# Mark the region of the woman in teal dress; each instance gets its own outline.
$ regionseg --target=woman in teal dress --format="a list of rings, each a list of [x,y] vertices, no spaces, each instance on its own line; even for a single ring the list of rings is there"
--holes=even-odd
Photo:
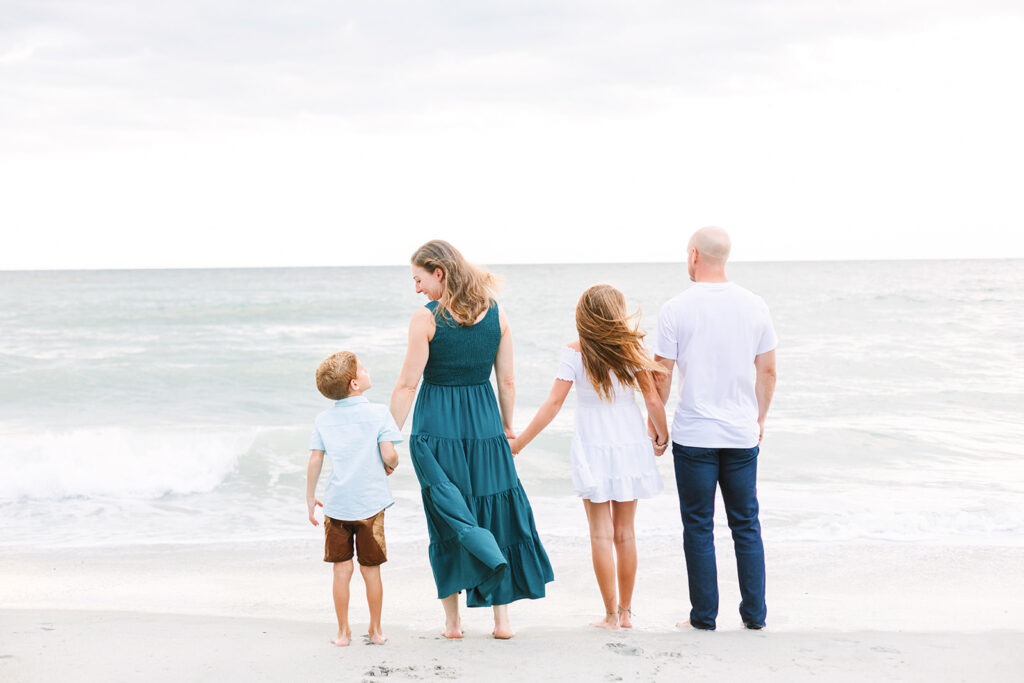
[[[519,599],[544,597],[546,583],[553,580],[552,570],[535,528],[532,509],[518,477],[507,439],[512,436],[514,394],[512,341],[508,321],[493,298],[495,281],[492,275],[469,264],[455,248],[440,239],[425,243],[412,257],[412,271],[417,293],[424,293],[431,301],[411,317],[409,343],[401,375],[391,397],[391,411],[400,428],[405,422],[420,378],[409,448],[420,486],[430,540],[429,558],[445,616],[444,637],[461,638],[458,595],[464,589],[468,607],[493,606],[496,638],[513,637],[507,604]],[[498,388],[497,400],[489,378],[493,366]]]

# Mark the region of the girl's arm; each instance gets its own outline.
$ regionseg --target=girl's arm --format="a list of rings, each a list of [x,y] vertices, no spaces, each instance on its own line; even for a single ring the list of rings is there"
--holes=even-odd
[[[515,395],[515,388],[513,366],[513,345],[510,327],[503,309],[499,309],[499,320],[501,332],[501,336],[494,363],[495,372],[497,383],[498,401],[504,432],[507,438],[515,438],[512,424]]]
[[[650,371],[644,371],[639,378],[641,388],[648,414],[649,421],[653,426],[656,434],[654,443],[656,455],[661,455],[667,447],[669,437],[668,432],[665,408],[657,380]]]
[[[574,382],[561,379],[556,379],[549,395],[527,427],[515,438],[510,440],[510,445],[515,455],[529,444],[554,418],[558,413],[564,402]]]
[[[410,322],[407,351],[400,375],[390,399],[390,411],[399,429],[401,429],[408,414],[418,385],[429,356],[429,342],[434,330],[433,314],[425,307],[414,313]]]

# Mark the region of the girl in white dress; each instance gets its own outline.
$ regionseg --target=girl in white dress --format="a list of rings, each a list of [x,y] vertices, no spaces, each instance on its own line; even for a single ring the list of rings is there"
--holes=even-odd
[[[605,608],[605,616],[591,625],[612,630],[632,627],[631,601],[637,568],[634,522],[637,499],[655,496],[664,486],[656,467],[655,456],[664,453],[669,439],[664,406],[651,373],[663,371],[649,357],[642,343],[643,334],[627,311],[624,295],[610,285],[596,285],[583,293],[575,310],[579,340],[564,347],[554,385],[550,394],[528,426],[509,443],[516,454],[552,421],[575,383],[578,399],[571,453],[573,487],[584,502],[589,524],[593,565]],[[643,395],[649,418],[646,422],[636,401],[636,390]]]

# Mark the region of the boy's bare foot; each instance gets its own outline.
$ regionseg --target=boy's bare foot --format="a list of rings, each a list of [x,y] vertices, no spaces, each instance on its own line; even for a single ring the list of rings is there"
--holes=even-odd
[[[332,638],[331,641],[334,645],[341,647],[347,646],[350,644],[351,636],[351,631],[339,631],[336,637]]]
[[[609,630],[618,630],[620,627],[618,617],[616,613],[608,612],[603,619],[590,623],[591,626]]]
[[[370,631],[372,632],[368,632],[369,643],[376,645],[382,645],[386,643],[388,639],[381,631],[374,632]]]
[[[620,628],[632,628],[633,625],[631,620],[632,616],[631,608],[625,607],[618,606],[618,621]]]

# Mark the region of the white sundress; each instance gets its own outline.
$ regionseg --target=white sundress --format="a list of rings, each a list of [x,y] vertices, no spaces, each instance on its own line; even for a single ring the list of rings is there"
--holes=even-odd
[[[575,415],[575,427],[571,450],[571,466],[574,491],[582,498],[597,502],[617,501],[623,502],[652,497],[663,491],[663,483],[657,468],[652,442],[648,436],[646,420],[637,403],[635,389],[623,387],[613,376],[613,400],[601,400],[584,370],[581,353],[569,347],[563,347],[556,378],[574,383],[578,399]]]

